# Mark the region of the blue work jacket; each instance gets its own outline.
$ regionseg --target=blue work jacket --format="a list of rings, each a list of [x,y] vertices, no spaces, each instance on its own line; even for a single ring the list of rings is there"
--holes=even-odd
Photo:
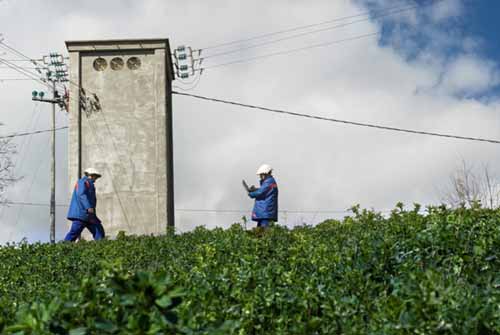
[[[90,222],[89,216],[88,209],[93,207],[95,210],[97,200],[96,199],[96,193],[94,184],[94,180],[91,179],[86,176],[84,176],[76,182],[67,216],[67,219],[73,221],[77,220],[85,222]]]
[[[249,192],[249,196],[255,200],[254,208],[252,214],[252,220],[256,221],[263,220],[270,220],[277,221],[278,217],[278,187],[274,177],[270,176],[263,180],[260,181],[260,188],[252,192]]]

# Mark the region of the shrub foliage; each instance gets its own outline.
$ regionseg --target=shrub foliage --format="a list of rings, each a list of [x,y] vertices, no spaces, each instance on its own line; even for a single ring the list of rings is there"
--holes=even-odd
[[[425,215],[419,214],[419,206],[407,211],[399,204],[388,217],[369,211],[352,208],[355,214],[341,221],[329,220],[314,227],[304,226],[288,229],[276,225],[263,234],[244,230],[237,224],[226,230],[198,228],[188,234],[156,237],[121,237],[112,241],[49,245],[21,243],[0,248],[0,329],[3,334],[342,334],[500,334],[500,211],[477,208],[452,210],[441,207],[428,207]]]

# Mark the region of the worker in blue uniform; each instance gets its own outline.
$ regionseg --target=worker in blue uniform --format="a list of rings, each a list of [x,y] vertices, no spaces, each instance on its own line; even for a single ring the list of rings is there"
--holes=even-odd
[[[65,240],[74,242],[78,239],[85,228],[89,230],[95,240],[101,240],[106,236],[101,222],[96,215],[96,208],[97,202],[95,185],[94,182],[102,176],[95,168],[89,168],[84,171],[85,175],[76,182],[67,216],[68,220],[72,221],[72,225],[70,230],[66,235]]]
[[[267,164],[262,164],[257,171],[260,178],[260,188],[251,187],[248,194],[250,198],[255,199],[255,204],[252,213],[252,220],[257,222],[257,227],[267,228],[271,222],[276,222],[278,218],[278,187],[276,181],[272,175],[273,170],[271,166]]]

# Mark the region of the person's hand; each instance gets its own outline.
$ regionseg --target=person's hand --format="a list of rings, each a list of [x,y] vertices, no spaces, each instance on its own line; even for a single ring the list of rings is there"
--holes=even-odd
[[[249,187],[249,191],[252,192],[254,192],[257,188],[253,185]]]
[[[88,213],[93,214],[95,213],[95,209],[93,208],[89,208],[87,211]]]

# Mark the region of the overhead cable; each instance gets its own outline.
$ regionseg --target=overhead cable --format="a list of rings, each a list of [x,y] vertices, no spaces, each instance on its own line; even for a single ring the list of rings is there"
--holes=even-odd
[[[27,78],[0,78],[0,82],[11,81],[32,81],[35,79]]]
[[[328,24],[333,23],[364,16],[369,16],[373,14],[376,17],[381,17],[376,15],[383,15],[386,11],[403,10],[409,10],[419,8],[430,5],[436,4],[445,0],[437,0],[433,1],[431,0],[427,3],[424,3],[419,5],[407,6],[396,6],[380,10],[374,13],[372,11],[368,11],[348,16],[336,18],[329,20],[311,24],[298,26],[290,28],[262,34],[254,36],[249,38],[231,41],[210,46],[202,48],[201,50],[207,50],[251,41],[276,35],[283,34],[305,29],[312,28]]]
[[[37,62],[40,61],[29,57],[23,53],[7,44],[1,40],[0,39],[0,44],[2,45],[4,49],[7,49],[16,54],[19,56],[24,58],[32,63],[37,66],[38,65]]]
[[[406,7],[406,8],[393,11],[358,20],[353,21],[332,26],[315,30],[300,33],[285,37],[248,46],[236,49],[218,53],[210,55],[200,58],[206,60],[212,58],[236,53],[242,51],[256,48],[292,39],[294,39],[308,35],[332,30],[345,27],[359,23],[369,21],[373,19],[380,18],[408,11],[419,7],[421,6],[416,6]],[[437,0],[442,1],[444,0]]]
[[[249,209],[207,209],[185,208],[175,208],[175,211],[181,212],[196,213],[221,213],[230,214],[247,213],[252,211]],[[352,210],[322,210],[324,209],[316,210],[294,210],[282,209],[279,213],[288,214],[335,214],[352,213]],[[46,203],[29,202],[15,201],[6,201],[4,202],[0,202],[0,206],[18,205],[21,206],[46,207],[50,207],[50,204]],[[56,204],[57,207],[68,207],[70,204]],[[379,212],[389,212],[389,210],[383,210]]]
[[[27,202],[13,201],[7,201],[3,202],[0,202],[0,206],[7,206],[12,205],[25,206],[44,207],[50,207],[50,204],[42,203]],[[56,204],[56,207],[67,207],[70,205],[66,204]]]
[[[201,72],[194,81],[189,84],[192,86],[187,87],[183,87],[175,85],[173,85],[173,88],[179,89],[183,91],[190,91],[195,89],[199,84],[201,80]],[[182,84],[186,84],[188,83],[184,83]]]
[[[35,61],[36,62],[40,62],[44,60],[40,59],[33,59],[29,58],[27,59],[6,59],[7,61],[12,62],[31,62]]]
[[[24,191],[25,197],[26,200],[29,196],[37,178],[37,176],[42,165],[42,161],[47,158],[46,157],[45,155],[40,155],[38,162],[36,165],[36,169],[28,189],[26,193]],[[11,238],[15,231],[15,229],[19,227],[19,221],[21,217],[22,212],[23,214],[24,205],[21,205],[17,212],[14,226],[9,235],[9,241]]]
[[[15,64],[0,57],[0,64],[4,64],[11,69],[32,80],[40,83],[46,86],[50,87],[50,85],[38,77],[38,75]]]
[[[201,71],[235,64],[251,62],[253,61],[271,57],[290,54],[296,52],[333,45],[362,39],[366,38],[380,35],[380,32],[373,32],[348,38],[322,43],[310,45],[304,47],[276,52],[253,57],[222,63],[204,67],[195,71]]]
[[[174,91],[171,93],[178,95],[185,96],[207,101],[232,105],[247,108],[261,110],[284,115],[288,115],[298,117],[314,119],[318,120],[351,125],[355,126],[372,128],[377,129],[406,133],[456,139],[471,141],[492,143],[495,144],[500,144],[500,140],[482,138],[432,132],[401,128],[368,123],[351,121],[325,117],[309,114],[304,114],[282,110],[241,103],[238,102],[225,100],[208,97],[187,93]]]
[[[175,210],[180,212],[203,213],[224,213],[228,214],[235,213],[248,213],[252,211],[249,209],[200,209],[186,208],[188,209],[182,208],[176,208]],[[316,213],[321,214],[323,213],[328,214],[334,214],[349,213],[353,211],[347,210],[294,210],[280,209],[279,213],[298,214],[307,214],[305,213],[314,214]]]
[[[55,129],[40,130],[31,132],[17,133],[9,135],[4,136],[0,136],[0,139],[12,138],[26,136],[36,134],[44,133],[61,130],[66,129],[68,129],[68,126],[61,126],[63,127],[53,128]]]
[[[0,40],[0,48],[1,48],[17,55],[24,58],[24,61],[30,62],[37,67],[35,69],[38,73],[30,71],[24,67],[16,64],[13,62],[19,60],[9,60],[4,58],[0,58],[0,62],[6,65],[10,68],[29,78],[42,84],[46,86],[50,89],[52,89],[52,86],[44,80],[43,80],[38,76],[42,74],[41,69],[45,67],[40,65],[37,63],[44,60],[39,60],[31,58],[20,51],[11,46],[6,44],[1,38]]]

